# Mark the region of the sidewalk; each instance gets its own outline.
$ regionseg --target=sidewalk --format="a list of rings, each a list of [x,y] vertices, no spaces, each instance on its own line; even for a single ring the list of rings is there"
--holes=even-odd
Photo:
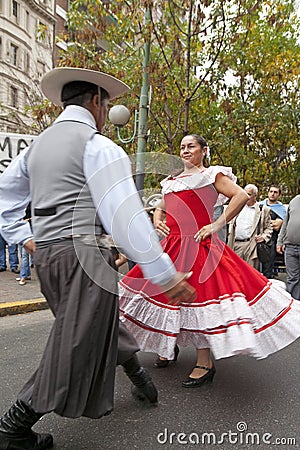
[[[8,315],[18,314],[40,310],[44,309],[48,309],[48,305],[44,297],[40,291],[40,286],[34,267],[31,271],[31,280],[27,281],[25,285],[20,286],[16,279],[19,275],[13,273],[8,269],[4,272],[0,272],[0,317]],[[278,279],[285,282],[286,277],[286,273],[278,273]],[[126,263],[119,271],[125,274],[128,268]]]
[[[20,286],[16,279],[20,275],[11,272],[9,268],[4,272],[0,272],[0,317],[16,314],[31,312],[44,309],[48,309],[48,305],[43,295],[40,290],[40,286],[34,267],[31,271],[31,280],[26,281],[26,285]],[[125,264],[121,267],[120,272],[124,274],[128,272],[128,266]]]
[[[20,286],[16,279],[19,275],[13,273],[8,269],[4,272],[0,272],[0,317],[8,315],[24,313],[48,308],[48,305],[44,297],[40,291],[40,286],[34,267],[31,271],[31,281],[28,280],[24,286]]]

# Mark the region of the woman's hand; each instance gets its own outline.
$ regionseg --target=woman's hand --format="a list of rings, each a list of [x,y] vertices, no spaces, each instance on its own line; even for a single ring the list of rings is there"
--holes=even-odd
[[[157,231],[160,236],[165,237],[170,233],[170,229],[166,224],[164,221],[160,220],[156,222],[155,227]]]
[[[212,223],[201,228],[194,236],[196,242],[200,242],[200,241],[204,240],[213,234],[217,230],[215,226],[216,225]]]
[[[118,255],[115,261],[115,264],[117,268],[118,268],[127,262],[127,259],[125,255],[121,253],[118,253]]]
[[[165,237],[170,233],[170,228],[166,225],[165,220],[165,204],[164,200],[160,200],[162,201],[157,205],[153,215],[153,223],[155,228],[160,236]]]

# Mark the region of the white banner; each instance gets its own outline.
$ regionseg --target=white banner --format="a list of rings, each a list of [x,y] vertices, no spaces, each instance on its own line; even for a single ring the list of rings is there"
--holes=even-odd
[[[32,135],[28,135],[22,134],[0,132],[0,173],[1,175],[14,158],[23,150],[30,145],[30,143],[34,140],[36,136]]]

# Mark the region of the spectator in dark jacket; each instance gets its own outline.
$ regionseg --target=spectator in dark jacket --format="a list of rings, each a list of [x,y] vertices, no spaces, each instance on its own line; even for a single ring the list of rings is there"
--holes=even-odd
[[[292,199],[288,206],[287,213],[277,240],[277,250],[281,255],[284,251],[287,278],[286,281],[286,285],[287,291],[291,294],[294,299],[300,300],[300,176],[298,179],[298,190],[299,194]]]

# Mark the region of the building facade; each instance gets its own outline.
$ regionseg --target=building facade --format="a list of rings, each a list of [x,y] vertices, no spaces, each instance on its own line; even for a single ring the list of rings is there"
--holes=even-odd
[[[16,132],[23,131],[25,126],[30,126],[30,118],[26,114],[26,106],[32,104],[41,94],[39,86],[41,77],[54,66],[54,46],[56,19],[55,10],[57,5],[55,0],[0,0],[0,132]]]
[[[56,38],[62,35],[67,33],[67,13],[69,8],[70,0],[56,0],[55,11],[56,22],[55,31]],[[60,39],[56,39],[54,50],[54,55],[53,53],[55,64],[59,58],[59,50],[62,50],[66,49],[66,45]]]

